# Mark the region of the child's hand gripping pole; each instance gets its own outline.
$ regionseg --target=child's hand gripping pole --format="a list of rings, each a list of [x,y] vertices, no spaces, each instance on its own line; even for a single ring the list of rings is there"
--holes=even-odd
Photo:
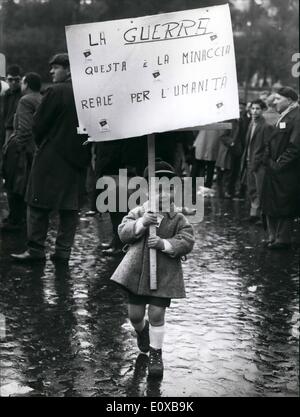
[[[149,196],[150,210],[154,213],[156,212],[155,201],[155,182],[150,180],[155,177],[155,135],[151,133],[148,137],[148,178]],[[157,290],[157,264],[156,249],[150,247],[149,251],[150,261],[150,290]],[[150,225],[149,230],[149,236],[156,236],[156,225]]]

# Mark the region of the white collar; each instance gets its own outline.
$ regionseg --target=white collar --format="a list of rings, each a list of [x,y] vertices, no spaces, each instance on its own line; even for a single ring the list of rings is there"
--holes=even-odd
[[[276,127],[280,126],[279,125],[279,124],[286,115],[296,108],[299,107],[298,103],[296,102],[292,102],[294,103],[291,103],[289,107],[285,110],[281,114],[278,120],[277,119]]]

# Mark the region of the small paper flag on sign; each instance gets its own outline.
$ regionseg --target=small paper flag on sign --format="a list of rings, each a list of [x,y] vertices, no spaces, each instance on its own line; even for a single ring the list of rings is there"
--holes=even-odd
[[[87,58],[90,56],[91,56],[91,51],[89,50],[85,51],[83,53],[86,59]]]
[[[100,126],[100,130],[103,132],[106,132],[110,130],[108,123],[106,119],[103,119],[99,121]]]

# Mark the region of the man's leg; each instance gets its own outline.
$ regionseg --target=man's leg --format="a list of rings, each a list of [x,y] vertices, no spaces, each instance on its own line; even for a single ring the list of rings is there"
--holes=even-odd
[[[107,249],[103,249],[102,254],[106,256],[110,256],[118,255],[122,253],[122,248],[124,245],[120,239],[119,236],[118,231],[118,227],[121,223],[123,219],[123,217],[128,213],[122,212],[109,212],[110,216],[112,225],[112,231],[113,235],[111,243],[109,248]]]
[[[201,177],[200,172],[200,161],[198,160],[193,156],[192,168],[191,169],[192,184],[192,201],[194,205],[196,202],[197,188],[196,179],[197,177]],[[194,147],[193,149],[195,149]]]
[[[268,242],[272,243],[273,242],[275,241],[276,237],[276,220],[275,218],[270,216],[266,216],[267,226],[268,238]]]
[[[15,230],[20,229],[25,222],[26,218],[26,205],[22,196],[8,191],[7,194],[7,198],[9,210],[8,216],[3,222],[2,230]]]
[[[59,224],[58,229],[55,246],[55,257],[61,258],[67,260],[69,259],[74,241],[78,219],[78,210],[59,210]]]
[[[263,186],[265,171],[263,167],[260,167],[254,174],[256,186],[257,200],[257,207],[258,205],[257,211],[257,215],[260,216],[261,214],[261,202],[263,190]]]
[[[225,171],[222,169],[218,167],[217,168],[217,177],[216,181],[217,185],[218,195],[220,198],[224,198],[224,175]]]
[[[87,172],[86,185],[89,208],[89,211],[85,214],[92,215],[97,213],[96,202],[97,194],[96,183],[96,179],[95,172],[92,166],[93,165],[89,166]]]
[[[292,219],[290,218],[278,218],[277,221],[277,230],[276,243],[292,244],[291,243],[292,221]]]
[[[205,185],[207,188],[211,188],[213,183],[214,170],[215,166],[215,161],[206,161],[206,167],[207,171]]]
[[[182,170],[183,166],[182,166],[184,158],[184,153],[182,143],[177,141],[175,144],[174,154],[173,159],[173,167],[177,176],[182,177]]]
[[[49,223],[49,218],[50,210],[29,206],[27,208],[27,237],[28,239],[27,244],[30,254],[45,257],[45,244]]]
[[[238,191],[240,188],[239,179],[240,175],[240,158],[236,157],[237,156],[231,155],[232,159],[231,168],[229,172],[228,179],[228,188],[227,190],[230,195],[234,196]]]
[[[250,202],[250,218],[257,218],[260,214],[259,208],[260,206],[256,184],[255,174],[253,171],[249,166],[247,169],[247,186],[248,194]]]
[[[12,258],[16,261],[20,262],[37,261],[45,259],[45,240],[46,240],[49,222],[49,216],[50,210],[27,206],[27,236],[28,240],[27,242],[28,250],[20,254],[11,254]]]
[[[11,203],[11,208],[10,206],[11,212],[11,219],[12,223],[16,224],[21,225],[26,221],[26,203],[24,202],[24,198],[20,195],[13,193],[10,195]]]

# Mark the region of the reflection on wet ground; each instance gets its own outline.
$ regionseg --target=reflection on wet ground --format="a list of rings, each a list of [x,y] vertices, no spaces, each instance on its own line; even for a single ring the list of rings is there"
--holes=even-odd
[[[1,395],[52,396],[181,396],[298,396],[299,342],[299,253],[295,250],[272,253],[263,247],[264,231],[257,226],[249,226],[245,220],[247,214],[243,202],[208,198],[205,202],[204,222],[195,225],[196,241],[195,249],[183,266],[185,275],[187,299],[173,301],[167,313],[167,330],[164,349],[165,374],[162,381],[147,379],[147,355],[139,355],[132,330],[127,319],[126,300],[123,294],[109,279],[120,259],[102,257],[97,243],[109,240],[110,226],[106,217],[81,219],[74,249],[69,267],[53,265],[51,261],[33,266],[22,266],[11,263],[9,252],[23,250],[25,246],[25,234],[2,234],[0,248],[0,361]],[[300,226],[295,222],[295,239]],[[53,243],[54,235],[51,231],[48,241]],[[1,218],[6,210],[2,201]]]

